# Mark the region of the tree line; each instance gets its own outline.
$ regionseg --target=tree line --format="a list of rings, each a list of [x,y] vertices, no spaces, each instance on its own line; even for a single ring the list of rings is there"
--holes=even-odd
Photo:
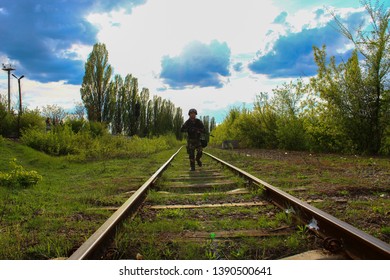
[[[157,96],[151,98],[149,90],[146,87],[139,90],[138,79],[130,74],[124,78],[119,75],[115,75],[111,80],[112,72],[112,68],[108,61],[108,52],[104,43],[96,43],[85,65],[85,73],[80,91],[82,100],[86,110],[88,120],[94,122],[108,123],[113,134],[137,135],[141,137],[157,136],[173,132],[179,140],[182,136],[180,130],[181,125],[184,122],[182,109],[176,106],[170,101]]]
[[[151,96],[148,88],[143,88],[139,91],[138,79],[130,74],[126,75],[125,78],[117,74],[112,78],[112,68],[108,61],[108,52],[104,43],[96,43],[85,65],[85,73],[80,91],[82,100],[87,114],[87,118],[89,121],[109,124],[112,134],[123,134],[131,136],[136,135],[143,137],[157,136],[169,133],[174,133],[177,139],[182,139],[183,136],[180,129],[184,121],[182,108],[177,107],[169,100],[164,99],[158,96]],[[208,132],[215,127],[215,119],[207,116],[202,117]]]
[[[335,58],[327,56],[325,44],[321,48],[314,46],[314,59],[317,66],[317,75],[305,82],[301,79],[287,83],[273,90],[271,95],[265,91],[258,94],[252,110],[242,107],[231,108],[223,123],[217,127],[213,133],[216,137],[212,140],[218,144],[227,139],[235,139],[240,141],[241,146],[261,148],[277,148],[293,150],[304,150],[328,152],[342,152],[390,155],[390,35],[389,28],[390,10],[385,10],[378,1],[373,5],[368,1],[362,1],[370,20],[369,32],[361,28],[355,32],[351,31],[333,14],[340,32],[354,44],[355,50],[347,61],[337,64]]]
[[[112,79],[112,68],[108,61],[108,52],[104,43],[96,43],[85,64],[85,73],[80,91],[82,103],[77,103],[73,114],[67,114],[64,109],[56,105],[46,105],[40,110],[29,110],[24,107],[23,114],[16,116],[14,112],[7,112],[4,99],[0,96],[0,119],[2,124],[0,128],[0,134],[4,136],[18,136],[22,130],[31,127],[43,127],[43,121],[42,116],[52,124],[61,123],[65,120],[77,132],[84,122],[84,113],[86,112],[88,122],[92,125],[97,124],[107,125],[112,134],[145,137],[153,137],[173,133],[177,139],[182,140],[183,134],[180,129],[184,121],[182,109],[176,106],[170,101],[157,96],[152,96],[146,87],[139,90],[138,79],[130,74],[125,76],[115,75]],[[211,131],[215,126],[215,119],[204,115],[203,119],[207,132]],[[22,121],[18,120],[20,116]]]

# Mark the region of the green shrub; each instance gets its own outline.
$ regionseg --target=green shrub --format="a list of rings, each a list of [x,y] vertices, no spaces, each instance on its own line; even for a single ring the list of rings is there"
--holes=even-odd
[[[107,135],[108,133],[107,127],[106,124],[98,122],[89,122],[89,130],[90,132],[94,137]]]
[[[306,146],[305,131],[302,122],[296,118],[290,117],[290,118],[286,117],[284,118],[280,118],[277,123],[278,123],[277,135],[279,146],[279,148],[283,149],[292,150],[305,150]]]
[[[12,112],[10,113],[4,109],[6,108],[0,104],[0,134],[6,137],[13,136],[18,136],[18,128],[20,132],[21,131],[31,128],[40,129],[44,129],[44,119],[40,114],[39,110],[30,110],[26,109],[20,116]]]
[[[74,134],[69,126],[58,126],[48,132],[45,132],[41,130],[35,129],[28,129],[23,131],[21,139],[22,143],[35,149],[46,153],[52,155],[63,155],[72,154],[76,152],[76,148],[73,142],[75,141]]]
[[[40,115],[40,111],[38,109],[34,110],[30,110],[26,109],[20,117],[20,130],[22,131],[31,128],[44,130],[45,126],[44,118]]]
[[[87,122],[85,120],[81,119],[71,119],[66,121],[66,125],[69,125],[70,127],[74,133],[78,133],[84,128],[87,126]]]
[[[355,147],[352,141],[339,125],[328,120],[326,115],[324,118],[320,117],[314,117],[304,119],[304,125],[306,132],[307,147],[309,151],[320,152],[352,153],[355,151]]]
[[[177,140],[173,134],[154,138],[141,138],[137,136],[130,137],[124,136],[113,136],[100,130],[104,135],[98,137],[95,133],[99,130],[93,132],[88,129],[89,125],[87,125],[76,134],[69,123],[63,126],[56,126],[50,131],[46,132],[36,129],[28,129],[23,132],[21,139],[22,143],[37,150],[42,151],[48,154],[60,156],[65,155],[71,160],[80,161],[99,159],[135,157],[143,157],[156,152],[178,146],[182,143]],[[104,128],[104,126],[91,126],[96,127]]]
[[[34,170],[30,171],[25,170],[23,166],[17,164],[17,160],[15,158],[10,161],[11,172],[7,173],[0,172],[0,185],[8,187],[28,187],[36,185],[41,179],[42,181],[42,176],[35,171]]]
[[[6,112],[2,112],[0,115],[0,135],[5,136],[3,137],[8,137],[17,133],[17,117],[11,113]],[[1,112],[1,107],[0,110]]]

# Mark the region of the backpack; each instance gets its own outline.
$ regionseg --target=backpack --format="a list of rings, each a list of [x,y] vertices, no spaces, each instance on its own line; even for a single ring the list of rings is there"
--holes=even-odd
[[[201,134],[200,140],[201,144],[201,145],[203,148],[207,147],[208,143],[207,139],[204,134]]]

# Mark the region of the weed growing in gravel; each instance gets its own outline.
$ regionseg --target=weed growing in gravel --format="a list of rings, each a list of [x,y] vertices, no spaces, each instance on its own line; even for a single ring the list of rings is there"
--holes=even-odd
[[[186,212],[181,209],[165,209],[161,211],[157,214],[158,219],[159,218],[178,218],[182,219],[186,217]]]

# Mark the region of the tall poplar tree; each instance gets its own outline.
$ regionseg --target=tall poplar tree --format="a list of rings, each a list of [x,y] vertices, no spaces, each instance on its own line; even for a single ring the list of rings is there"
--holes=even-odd
[[[148,88],[143,88],[140,94],[140,113],[139,120],[140,126],[139,124],[140,136],[143,137],[148,136],[150,125],[148,121],[148,103],[150,94]]]
[[[112,115],[111,109],[112,107],[112,96],[110,93],[110,82],[112,71],[111,65],[108,62],[108,52],[104,43],[96,43],[93,47],[93,49],[85,65],[85,73],[80,91],[82,100],[87,112],[88,121],[107,122],[111,121]]]
[[[124,83],[122,77],[119,75],[115,75],[114,81],[111,82],[110,90],[112,95],[115,96],[115,110],[113,115],[112,124],[112,133],[115,134],[121,134],[123,130],[123,121],[124,107],[123,103],[124,97]]]
[[[173,130],[175,135],[177,139],[182,140],[183,138],[183,134],[181,131],[181,126],[183,125],[184,121],[182,109],[179,107],[178,106],[175,110],[175,113],[173,121]]]

